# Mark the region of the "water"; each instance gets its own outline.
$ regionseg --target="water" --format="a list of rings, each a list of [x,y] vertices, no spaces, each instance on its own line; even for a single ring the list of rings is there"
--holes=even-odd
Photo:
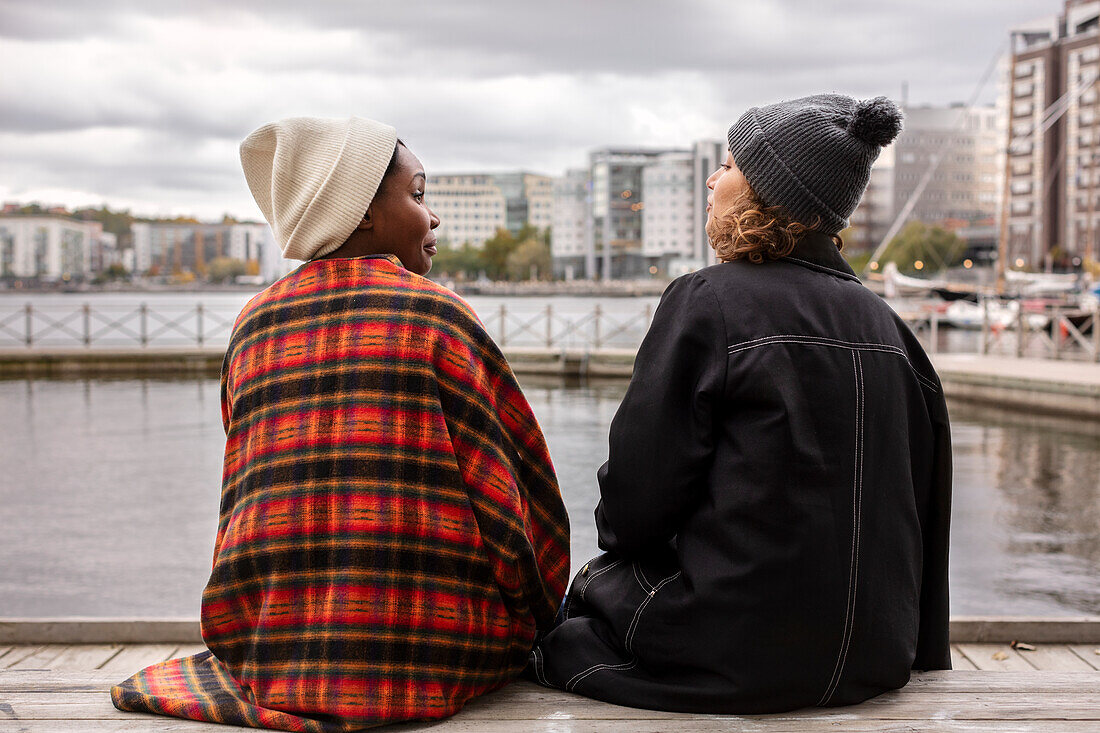
[[[223,443],[216,379],[174,380],[0,380],[0,467],[0,559],[0,616],[137,616],[196,615],[209,566],[216,523]],[[952,611],[957,614],[1095,615],[1100,601],[1100,423],[1051,419],[955,404],[951,404],[956,472],[952,558]],[[548,439],[572,521],[574,568],[596,552],[592,513],[597,497],[595,470],[605,458],[608,427],[626,386],[620,381],[566,387],[561,381],[527,378],[522,383]]]

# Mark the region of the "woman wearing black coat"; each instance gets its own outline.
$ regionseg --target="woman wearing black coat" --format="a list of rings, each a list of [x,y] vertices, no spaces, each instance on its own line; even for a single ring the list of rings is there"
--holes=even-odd
[[[911,669],[949,669],[947,564],[951,471],[948,418],[940,381],[913,334],[887,305],[863,286],[839,253],[839,236],[868,182],[871,163],[900,130],[901,114],[885,97],[863,102],[832,93],[751,109],[729,129],[730,157],[710,178],[708,233],[721,263],[675,280],[666,291],[636,360],[632,381],[611,427],[609,459],[597,473],[602,497],[595,514],[602,554],[581,567],[565,599],[560,622],[533,650],[529,670],[543,684],[620,704],[668,710],[723,713],[778,712],[807,706],[852,704],[907,683]]]

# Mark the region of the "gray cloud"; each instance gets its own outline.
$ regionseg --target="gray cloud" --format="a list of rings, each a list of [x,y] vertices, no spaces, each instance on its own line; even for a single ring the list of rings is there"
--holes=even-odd
[[[431,170],[528,168],[553,173],[584,162],[588,149],[608,145],[685,146],[698,137],[720,138],[734,117],[751,105],[831,89],[859,96],[896,95],[907,79],[912,101],[942,103],[965,99],[1013,24],[1059,10],[1060,0],[935,0],[900,2],[782,0],[748,3],[707,0],[642,2],[565,0],[552,4],[431,0],[415,4],[274,0],[129,2],[123,0],[31,2],[0,1],[0,168],[0,195],[24,195],[38,190],[113,197],[158,209],[222,211],[225,206],[243,206],[235,144],[260,123],[296,114],[372,116],[395,124]]]

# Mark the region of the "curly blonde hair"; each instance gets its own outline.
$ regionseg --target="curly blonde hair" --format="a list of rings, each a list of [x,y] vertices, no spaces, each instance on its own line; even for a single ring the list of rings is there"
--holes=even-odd
[[[788,256],[807,232],[816,230],[821,224],[817,219],[809,224],[793,221],[781,206],[767,206],[752,188],[748,187],[734,202],[728,211],[714,216],[705,226],[710,243],[721,262],[730,262],[739,259],[746,259],[755,264]],[[839,251],[843,248],[843,242],[838,233],[831,236]]]

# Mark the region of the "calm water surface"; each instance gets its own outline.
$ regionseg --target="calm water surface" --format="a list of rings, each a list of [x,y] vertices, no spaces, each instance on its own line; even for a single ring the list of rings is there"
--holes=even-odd
[[[217,516],[223,442],[217,381],[91,380],[0,380],[0,568],[0,616],[105,616],[196,615],[209,566]],[[957,614],[1082,615],[1100,612],[1100,425],[982,409],[952,403],[956,468],[952,565],[952,611]],[[595,470],[606,456],[608,426],[625,388],[623,381],[567,387],[560,382],[524,379],[525,390],[546,433],[572,520],[574,568],[596,552],[592,515],[597,496]]]

